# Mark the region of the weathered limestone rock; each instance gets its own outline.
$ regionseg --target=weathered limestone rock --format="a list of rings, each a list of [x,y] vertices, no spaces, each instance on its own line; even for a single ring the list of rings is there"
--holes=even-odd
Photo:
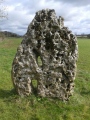
[[[77,39],[67,27],[64,27],[64,19],[61,17],[57,18],[55,11],[52,9],[48,9],[46,10],[42,10],[37,12],[34,19],[32,21],[28,27],[27,33],[25,35],[23,40],[17,50],[17,52],[12,65],[12,77],[13,83],[19,95],[29,95],[34,92],[34,88],[32,83],[33,79],[37,81],[37,92],[39,96],[46,97],[55,97],[64,100],[68,100],[69,96],[71,96],[73,91],[75,75],[76,73],[76,63],[78,54],[78,50]]]

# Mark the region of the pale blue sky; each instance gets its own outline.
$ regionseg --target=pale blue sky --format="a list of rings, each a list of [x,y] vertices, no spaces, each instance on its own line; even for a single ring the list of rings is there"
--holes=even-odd
[[[4,0],[3,5],[4,6],[6,6],[8,15],[8,19],[4,19],[0,20],[0,28],[3,30],[9,31],[20,34],[22,35],[26,33],[27,29],[28,26],[30,22],[31,22],[35,15],[35,12],[39,10],[48,8],[53,9],[55,9],[57,16],[61,16],[64,17],[65,21],[65,26],[68,27],[69,27],[69,29],[73,31],[73,33],[81,34],[84,33],[90,33],[90,0]]]

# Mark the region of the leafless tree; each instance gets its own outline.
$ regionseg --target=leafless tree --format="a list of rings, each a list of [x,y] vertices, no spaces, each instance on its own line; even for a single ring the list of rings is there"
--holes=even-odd
[[[4,0],[0,0],[0,19],[5,18],[7,17],[6,10],[7,8],[1,4],[5,1]]]
[[[3,6],[2,2],[3,4],[4,0],[0,0],[0,20],[4,18],[7,18],[6,8],[7,9],[5,6]],[[0,27],[0,29],[0,41],[4,39],[5,36],[2,32]]]

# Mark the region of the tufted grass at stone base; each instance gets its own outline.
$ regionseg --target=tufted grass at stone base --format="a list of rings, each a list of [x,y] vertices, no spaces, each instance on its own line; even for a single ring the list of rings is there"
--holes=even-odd
[[[76,78],[75,83],[74,95],[72,96],[68,102],[63,102],[57,99],[45,98],[41,98],[36,95],[32,95],[28,97],[22,98],[16,94],[13,88],[12,82],[11,79],[11,70],[12,62],[16,52],[17,47],[20,43],[22,39],[23,38],[8,38],[1,42],[0,43],[0,120],[90,120],[90,40],[88,39],[78,39],[79,49],[79,56],[77,70],[77,74]]]

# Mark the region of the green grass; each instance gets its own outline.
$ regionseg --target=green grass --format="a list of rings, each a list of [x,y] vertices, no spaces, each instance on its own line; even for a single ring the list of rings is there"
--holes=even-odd
[[[79,48],[79,58],[77,64],[77,74],[76,78],[75,83],[74,95],[69,99],[71,100],[67,102],[63,102],[57,99],[39,98],[38,96],[32,95],[28,97],[24,98],[19,97],[21,96],[16,95],[13,89],[13,87],[11,77],[11,70],[12,62],[16,52],[17,48],[21,41],[21,38],[7,38],[5,41],[1,42],[0,43],[0,120],[90,120],[90,40],[88,39],[83,40],[85,39],[78,40]]]

